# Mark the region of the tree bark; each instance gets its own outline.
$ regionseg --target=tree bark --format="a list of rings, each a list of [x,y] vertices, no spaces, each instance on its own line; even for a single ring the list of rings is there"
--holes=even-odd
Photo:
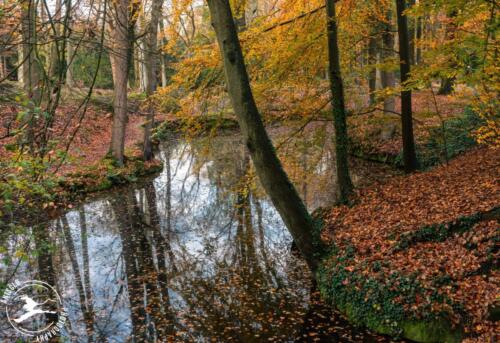
[[[68,34],[66,38],[65,36],[67,52],[66,57],[66,78],[65,82],[67,87],[73,88],[75,84],[74,79],[73,68],[72,64],[75,52],[75,50],[71,40],[72,24],[73,24],[71,11],[72,11],[71,3],[67,3],[66,8],[67,14],[69,18],[67,22],[68,28]]]
[[[411,91],[403,88],[401,95],[401,109],[402,127],[403,149],[404,168],[407,173],[415,171],[417,168],[417,160],[413,133],[412,110],[412,100]],[[405,88],[405,84],[409,77],[410,71],[410,52],[408,34],[407,18],[404,14],[405,8],[405,0],[396,0],[399,43],[400,69],[401,73],[401,86]]]
[[[124,161],[124,156],[125,134],[128,117],[127,108],[127,86],[129,65],[130,61],[129,57],[130,51],[129,33],[128,22],[128,14],[129,0],[119,0],[113,3],[114,11],[114,23],[112,31],[114,42],[113,50],[110,54],[110,58],[112,59],[114,88],[114,112],[112,128],[112,135],[110,149],[110,153],[119,165],[123,165]]]
[[[238,119],[239,125],[246,145],[249,150],[258,176],[263,186],[282,218],[310,268],[314,273],[317,269],[318,263],[316,259],[312,237],[313,231],[313,222],[297,192],[283,169],[264,126],[254,100],[239,41],[236,28],[230,7],[229,0],[208,0],[212,24],[215,30],[223,61],[227,86],[231,102]]]
[[[33,0],[22,0],[21,5],[22,11],[21,15],[22,43],[22,58],[19,63],[23,63],[22,70],[23,88],[29,100],[30,109],[23,121],[23,125],[27,125],[23,136],[24,143],[28,145],[31,153],[33,154],[35,149],[34,142],[34,129],[35,123],[34,108],[40,105],[41,99],[41,93],[40,62],[37,57],[36,4]]]
[[[415,64],[418,65],[422,63],[422,52],[421,43],[423,32],[423,18],[424,17],[420,16],[417,18],[416,25],[417,25],[416,30],[416,47],[415,60]]]
[[[335,131],[336,167],[337,184],[340,203],[347,203],[349,196],[352,192],[353,188],[352,182],[349,174],[348,159],[348,139],[345,107],[344,100],[343,82],[341,77],[340,56],[338,45],[336,16],[334,0],[326,0],[328,40],[329,70],[330,85],[332,96],[333,115]]]
[[[441,84],[439,89],[437,93],[440,95],[448,95],[453,92],[455,80],[455,76],[451,76],[441,77]],[[454,41],[455,35],[456,26],[454,20],[457,14],[456,10],[452,10],[451,12],[446,15],[450,18],[451,22],[446,24],[445,36],[447,41],[450,42]],[[455,56],[450,55],[450,65],[451,69],[457,69],[457,64],[455,61]]]
[[[73,88],[75,84],[73,71],[72,62],[73,57],[74,53],[74,48],[72,42],[68,39],[67,43],[66,68],[66,86],[70,88]]]
[[[408,19],[407,18],[408,35],[409,53],[409,57],[410,65],[414,65],[415,63],[415,42],[416,30],[413,20],[408,21]],[[415,6],[416,0],[408,0],[408,8]]]
[[[168,57],[166,53],[165,52],[161,52],[161,81],[162,87],[166,87],[168,84]],[[164,30],[163,13],[160,17],[159,23],[159,27],[161,36],[161,42],[164,48],[168,43],[167,39],[166,39]]]
[[[375,65],[377,61],[377,41],[374,37],[370,37],[368,44],[368,50],[370,69],[368,82],[369,84],[369,105],[372,106],[375,104],[376,100],[375,98],[376,84],[377,69]]]
[[[39,85],[40,81],[40,69],[39,62],[36,57],[36,45],[37,41],[36,34],[36,4],[31,0],[27,0],[22,2],[22,41],[23,39],[22,48],[22,56],[25,61],[23,64],[23,84],[25,92],[32,102],[36,103],[40,102],[41,94]]]
[[[246,24],[247,26],[246,19],[246,0],[232,0],[231,3],[234,15],[234,19],[236,27],[238,31],[238,32],[242,32],[246,30]]]
[[[17,71],[17,80],[20,84],[20,86],[24,89],[25,85],[24,74],[25,64],[23,63],[24,59],[24,52],[25,48],[23,43],[20,43],[17,48],[17,56],[18,54],[17,61],[18,66]],[[24,42],[24,34],[21,34],[21,38]],[[22,30],[24,30],[24,28],[22,25]]]
[[[151,138],[151,133],[154,123],[154,106],[151,98],[157,87],[157,58],[158,56],[157,45],[159,17],[161,14],[162,0],[153,0],[151,10],[151,17],[147,28],[148,33],[145,37],[144,45],[146,48],[144,51],[144,55],[147,77],[146,94],[148,97],[148,111],[146,121],[144,128],[143,155],[144,160],[151,160],[153,157]]]
[[[61,0],[56,0],[55,5],[55,12],[53,16],[52,16],[54,28],[55,28],[55,33],[50,29],[51,34],[54,34],[55,41],[51,43],[50,57],[49,68],[49,75],[51,80],[53,81],[57,78],[58,74],[63,66],[64,61],[60,60],[59,50],[60,26],[62,7]]]
[[[6,73],[6,67],[5,69],[6,62],[6,58],[4,56],[0,56],[0,79],[3,79],[5,77]]]
[[[384,25],[384,32],[382,36],[382,42],[383,46],[382,53],[382,58],[385,60],[393,56],[394,44],[394,36],[392,32],[392,9],[387,10],[386,21],[387,21]],[[382,88],[395,88],[395,76],[393,71],[383,70],[381,72],[381,82]],[[386,96],[384,99],[384,111],[395,112],[395,101],[394,96]]]
[[[246,21],[247,25],[251,24],[258,15],[258,9],[259,7],[258,0],[247,0],[246,3],[246,10],[245,8],[246,16]]]

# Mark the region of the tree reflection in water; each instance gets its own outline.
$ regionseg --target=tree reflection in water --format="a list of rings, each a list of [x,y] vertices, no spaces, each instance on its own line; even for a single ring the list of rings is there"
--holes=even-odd
[[[313,289],[306,265],[290,252],[291,239],[277,214],[255,181],[249,157],[236,136],[214,138],[209,142],[195,141],[191,142],[173,141],[162,145],[159,155],[166,165],[161,175],[134,188],[117,189],[93,199],[55,220],[43,230],[37,230],[35,246],[43,248],[43,242],[54,241],[54,249],[41,249],[37,260],[24,262],[14,277],[22,279],[31,278],[33,268],[60,291],[71,322],[64,334],[77,342],[157,342],[178,341],[195,342],[342,341],[371,341],[371,336],[346,324],[322,304]],[[326,199],[332,199],[331,189],[333,158],[328,140],[320,138],[313,144],[297,140],[287,154],[286,166],[312,208],[324,204]],[[358,169],[358,181],[373,173],[376,167],[363,165]],[[15,334],[7,328],[0,336],[4,341]]]

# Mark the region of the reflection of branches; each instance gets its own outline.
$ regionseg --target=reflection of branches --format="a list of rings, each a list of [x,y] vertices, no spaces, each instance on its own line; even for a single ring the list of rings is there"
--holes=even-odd
[[[60,221],[57,221],[57,226],[60,228],[62,222],[62,228],[68,254],[70,258],[79,298],[80,302],[80,308],[85,324],[89,341],[92,342],[93,340],[94,315],[89,309],[89,305],[92,305],[87,302],[92,299],[86,299],[84,287],[76,255],[76,252],[69,225],[66,215],[63,215]],[[84,255],[85,257],[85,252],[82,252]]]

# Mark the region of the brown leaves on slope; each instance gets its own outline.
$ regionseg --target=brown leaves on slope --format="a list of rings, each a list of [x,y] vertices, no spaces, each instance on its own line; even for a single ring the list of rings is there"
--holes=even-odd
[[[492,148],[475,149],[447,164],[427,172],[395,177],[386,183],[358,191],[353,207],[335,207],[327,219],[328,226],[323,235],[325,241],[336,244],[340,249],[345,249],[350,243],[355,249],[355,267],[365,275],[372,275],[370,268],[362,266],[361,262],[365,262],[384,261],[385,273],[396,272],[406,275],[414,274],[423,288],[424,295],[428,298],[435,291],[460,304],[472,319],[465,329],[480,335],[486,341],[496,333],[500,333],[498,325],[488,320],[488,307],[497,301],[500,280],[498,271],[494,269],[487,274],[480,271],[489,260],[498,261],[499,254],[494,245],[499,231],[498,220],[485,220],[475,225],[472,229],[461,234],[452,235],[443,242],[424,242],[414,243],[407,248],[399,251],[392,249],[402,236],[428,225],[451,222],[460,217],[470,216],[478,212],[486,212],[500,204],[500,150]],[[452,308],[445,304],[433,304],[432,311],[446,311],[454,317]],[[443,276],[451,278],[453,286],[449,284],[436,285],[435,281]]]
[[[472,151],[454,160],[448,165],[444,165],[427,172],[416,173],[408,176],[396,177],[384,184],[380,184],[365,190],[359,190],[356,196],[357,204],[351,208],[343,206],[334,208],[328,219],[330,227],[324,236],[325,241],[335,240],[339,242],[347,238],[351,239],[355,246],[362,251],[369,250],[376,242],[382,245],[376,250],[383,251],[383,246],[392,245],[391,241],[385,238],[393,234],[398,236],[426,225],[451,221],[459,217],[489,210],[500,203],[500,150],[484,148]]]

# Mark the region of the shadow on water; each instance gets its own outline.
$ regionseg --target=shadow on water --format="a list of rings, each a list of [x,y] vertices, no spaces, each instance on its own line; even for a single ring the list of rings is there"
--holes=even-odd
[[[14,277],[20,280],[42,279],[56,286],[62,298],[70,320],[63,335],[76,342],[359,342],[378,342],[387,340],[351,326],[323,304],[313,286],[305,264],[291,252],[291,238],[278,215],[255,180],[250,158],[236,136],[224,136],[205,141],[171,141],[163,144],[158,154],[164,163],[164,170],[159,176],[134,187],[117,189],[90,200],[43,227],[32,227],[36,233],[33,248],[40,248],[44,242],[51,242],[34,258],[29,257],[20,262]],[[279,151],[286,155],[285,165],[310,209],[331,203],[334,199],[332,150],[327,137],[316,137],[305,142],[298,139]],[[368,178],[386,174],[379,166],[367,165],[357,161],[354,166],[356,182],[365,182]],[[3,341],[14,340],[16,333],[2,322],[0,337]],[[14,241],[10,254],[16,250]]]

